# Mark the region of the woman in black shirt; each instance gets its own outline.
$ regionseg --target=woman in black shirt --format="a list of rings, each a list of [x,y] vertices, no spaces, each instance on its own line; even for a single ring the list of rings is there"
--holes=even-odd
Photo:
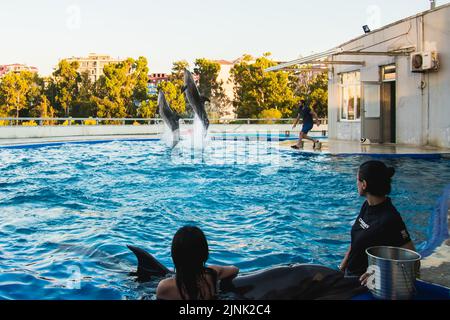
[[[345,272],[346,276],[361,276],[366,272],[368,265],[368,258],[366,253],[366,249],[374,246],[386,246],[401,247],[416,251],[407,229],[399,213],[387,196],[391,190],[391,179],[395,172],[394,168],[388,168],[383,162],[377,161],[368,161],[360,166],[357,176],[357,186],[359,194],[367,199],[362,206],[361,210],[352,227],[351,232],[351,245],[339,267],[342,272]],[[360,278],[364,281],[364,276]]]

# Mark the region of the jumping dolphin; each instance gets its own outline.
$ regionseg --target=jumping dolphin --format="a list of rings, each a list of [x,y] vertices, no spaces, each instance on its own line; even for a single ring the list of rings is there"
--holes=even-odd
[[[321,299],[346,300],[362,293],[368,292],[366,288],[361,286],[357,278],[345,278],[341,272],[319,265],[297,264],[298,265],[276,267],[231,278],[222,280],[220,284],[221,293],[230,293],[234,295],[236,299],[255,300],[312,300]],[[138,266],[136,274],[139,281],[148,282],[153,277],[162,278],[170,275],[174,275],[173,271],[169,270],[159,262],[150,254],[144,250],[133,246],[127,246],[136,256],[138,260]]]
[[[190,71],[186,69],[184,71],[184,86],[182,90],[184,92],[189,103],[192,107],[195,113],[199,118],[202,122],[203,126],[205,130],[205,136],[209,126],[209,122],[205,108],[205,101],[209,101],[208,99],[200,95],[199,91],[196,85],[193,77]]]
[[[164,93],[160,90],[158,97],[158,103],[159,113],[163,120],[172,132],[173,141],[172,142],[172,148],[180,141],[179,120],[180,118],[178,114],[171,109],[165,97]]]

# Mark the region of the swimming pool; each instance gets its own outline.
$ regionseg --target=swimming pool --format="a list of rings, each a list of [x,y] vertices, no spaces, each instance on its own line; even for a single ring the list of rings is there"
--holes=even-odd
[[[128,274],[136,267],[136,260],[125,244],[133,244],[145,248],[170,268],[170,245],[173,234],[179,227],[188,223],[200,226],[208,237],[212,253],[210,263],[235,264],[245,272],[281,264],[298,263],[315,263],[336,267],[349,244],[349,232],[363,199],[357,196],[355,185],[356,168],[367,158],[358,156],[342,157],[307,154],[281,149],[274,142],[211,141],[203,151],[191,149],[186,141],[172,151],[159,141],[120,141],[98,144],[67,144],[34,148],[0,149],[0,299],[153,299],[155,283],[139,284]],[[419,247],[424,248],[430,236],[430,216],[442,191],[450,180],[450,161],[443,159],[416,159],[403,158],[385,160],[396,168],[392,197]]]

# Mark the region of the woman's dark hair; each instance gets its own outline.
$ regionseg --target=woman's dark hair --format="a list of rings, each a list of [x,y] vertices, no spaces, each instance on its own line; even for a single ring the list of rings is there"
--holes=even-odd
[[[379,161],[369,161],[362,164],[359,169],[359,181],[366,181],[367,185],[365,191],[375,196],[383,196],[388,195],[391,191],[391,179],[395,173],[395,169],[391,167],[387,167],[383,162]]]
[[[185,226],[178,230],[173,238],[171,252],[176,272],[176,283],[182,299],[189,300],[205,299],[201,289],[201,284],[205,283],[208,287],[209,285],[205,277],[205,265],[209,255],[209,250],[206,238],[202,230],[194,226]]]

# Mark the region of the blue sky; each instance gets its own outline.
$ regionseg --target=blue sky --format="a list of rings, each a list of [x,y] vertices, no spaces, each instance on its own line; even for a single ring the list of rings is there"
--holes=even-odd
[[[2,0],[0,4],[0,64],[25,63],[38,67],[43,75],[48,75],[61,57],[84,56],[91,52],[106,54],[122,58],[144,56],[148,58],[151,72],[169,72],[173,61],[183,59],[191,62],[198,57],[232,60],[245,53],[259,55],[265,52],[272,52],[274,59],[289,60],[333,47],[363,33],[362,25],[369,23],[372,27],[384,25],[425,10],[429,8],[429,0],[347,0],[343,1],[329,0],[229,0],[225,1],[207,0],[174,0],[170,1],[154,0],[34,0]],[[437,0],[439,5],[450,1]]]

